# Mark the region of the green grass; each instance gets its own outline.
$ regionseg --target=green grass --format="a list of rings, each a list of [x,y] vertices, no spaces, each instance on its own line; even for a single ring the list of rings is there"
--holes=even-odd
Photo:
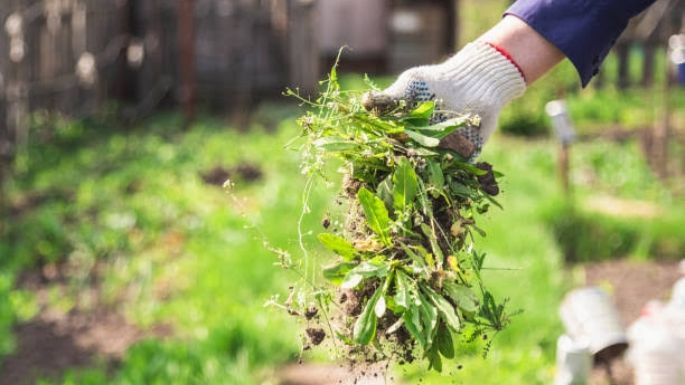
[[[260,107],[248,132],[242,133],[216,119],[204,117],[188,131],[183,131],[179,116],[165,113],[129,129],[93,120],[75,122],[36,115],[31,145],[19,155],[8,190],[13,205],[28,207],[13,219],[0,244],[0,356],[13,350],[12,324],[32,318],[38,310],[32,293],[13,288],[19,272],[51,263],[69,263],[76,267],[68,277],[72,290],[70,296],[55,295],[53,306],[66,311],[80,304],[79,289],[88,285],[97,269],[105,303],[118,306],[130,322],[145,328],[161,323],[173,326],[174,335],[167,340],[152,338],[134,346],[110,375],[101,363],[91,369],[71,372],[54,384],[255,384],[269,380],[278,364],[298,358],[298,326],[281,312],[262,306],[274,294],[285,295],[290,277],[274,265],[276,258],[262,242],[298,255],[296,220],[300,212],[303,178],[298,171],[298,155],[282,147],[295,133],[293,108],[269,104]],[[572,152],[574,199],[569,203],[561,194],[556,174],[556,144],[550,139],[525,140],[496,135],[482,156],[505,174],[501,199],[505,211],[493,210],[482,224],[489,236],[481,240],[483,250],[488,252],[486,281],[499,297],[511,297],[510,308],[523,310],[508,329],[498,335],[486,361],[477,352],[465,351],[452,363],[449,377],[425,373],[424,368],[412,367],[400,370],[410,384],[426,377],[426,382],[538,384],[551,383],[555,341],[561,330],[557,315],[558,302],[571,283],[561,264],[567,246],[555,225],[565,219],[573,245],[588,246],[578,253],[609,258],[632,256],[642,258],[683,254],[684,204],[651,174],[636,143],[618,144],[601,141],[574,145]],[[502,112],[502,127],[540,125],[535,132],[544,132],[548,123],[542,107],[562,89],[570,90],[566,95],[571,114],[581,132],[596,132],[600,127],[617,124],[629,129],[645,126],[659,117],[659,90],[618,92],[614,87],[577,93],[577,75],[567,62]],[[601,215],[587,209],[585,202],[596,194],[652,202],[667,214],[648,220]],[[229,168],[245,161],[261,166],[265,178],[250,184],[239,179],[230,194],[218,187],[205,184],[199,175],[218,165]],[[311,201],[312,213],[304,219],[304,228],[316,231],[335,194],[337,183],[321,184]],[[613,248],[593,249],[598,244],[597,229],[625,240]],[[345,88],[365,88],[359,76],[343,77]],[[610,80],[615,60],[610,57],[607,66]],[[381,87],[391,83],[392,77],[379,79]],[[679,104],[685,96],[681,89],[674,97]],[[321,352],[310,358],[326,359]]]
[[[274,267],[275,256],[261,245],[264,238],[274,246],[295,252],[295,217],[301,208],[296,154],[283,149],[283,144],[296,132],[291,128],[269,133],[258,127],[246,136],[206,118],[186,133],[180,129],[181,121],[174,115],[159,117],[130,132],[119,132],[117,128],[87,127],[101,132],[71,144],[35,145],[25,154],[10,190],[10,199],[16,202],[31,194],[49,196],[40,204],[23,212],[10,226],[11,244],[3,243],[3,278],[0,282],[2,296],[18,297],[11,287],[18,271],[51,263],[70,263],[80,268],[68,277],[76,291],[88,284],[96,262],[103,263],[102,286],[105,303],[120,304],[130,321],[144,328],[159,323],[170,324],[176,333],[171,341],[152,340],[133,347],[110,383],[123,384],[161,383],[196,384],[254,383],[262,367],[294,358],[298,351],[298,337],[292,322],[281,313],[262,307],[268,298],[287,289],[286,277]],[[263,169],[264,179],[251,184],[238,180],[232,194],[203,182],[199,174],[219,165],[229,168],[241,162],[252,162]],[[21,319],[22,308],[31,303],[30,299],[0,302],[1,342],[11,341],[8,326]],[[313,215],[304,222],[310,229],[319,222],[323,198],[315,194],[312,200]],[[97,370],[75,381],[88,384],[106,383]],[[76,294],[65,310],[80,302]],[[9,342],[2,350],[7,353],[12,346]]]
[[[265,131],[259,124],[243,135],[213,119],[201,119],[190,131],[182,131],[177,115],[161,115],[129,131],[86,124],[80,140],[55,145],[37,144],[26,154],[10,188],[10,198],[16,202],[30,194],[47,193],[44,202],[24,212],[11,225],[14,243],[3,242],[1,295],[12,300],[0,301],[0,340],[5,353],[12,349],[9,327],[15,322],[31,318],[37,310],[30,293],[11,289],[18,271],[51,262],[79,262],[69,280],[75,289],[87,284],[95,262],[103,264],[101,279],[105,302],[118,305],[130,321],[144,328],[160,323],[174,326],[174,336],[165,340],[153,338],[135,345],[125,356],[120,367],[108,377],[103,366],[69,373],[57,384],[255,384],[269,378],[278,364],[298,358],[298,325],[278,311],[262,306],[274,294],[284,294],[291,277],[273,265],[277,258],[263,246],[263,240],[298,255],[296,221],[300,211],[303,176],[299,175],[297,154],[282,147],[296,132],[291,118],[285,118],[276,131]],[[566,206],[555,175],[556,147],[552,141],[532,141],[496,136],[482,155],[505,174],[501,199],[505,211],[493,210],[482,224],[489,236],[481,240],[483,250],[488,252],[486,280],[498,296],[511,298],[510,308],[523,310],[510,327],[497,336],[486,361],[476,352],[465,351],[451,364],[450,379],[458,383],[542,384],[551,382],[555,341],[561,330],[557,315],[558,302],[571,283],[562,267],[562,253],[548,218],[563,215]],[[597,192],[624,198],[650,200],[672,213],[672,221],[648,221],[649,234],[674,234],[685,216],[684,208],[652,175],[641,160],[637,146],[598,142],[574,147],[573,165],[577,206]],[[219,164],[227,168],[245,161],[261,165],[265,178],[252,184],[237,180],[232,194],[203,182],[199,174]],[[315,231],[336,190],[335,183],[312,196],[312,213],[305,218],[304,228]],[[410,383],[424,377],[428,383],[443,383],[446,378],[413,366],[400,371]],[[64,311],[80,302],[77,293],[70,300],[60,299]],[[98,130],[99,135],[89,135],[87,130]]]
[[[38,311],[33,293],[13,288],[20,272],[50,263],[70,263],[76,267],[68,277],[72,290],[68,296],[54,295],[53,305],[65,312],[83,302],[78,294],[98,270],[104,303],[118,306],[130,322],[145,328],[161,323],[173,326],[174,335],[167,339],[151,338],[132,346],[116,369],[110,372],[103,363],[86,370],[73,371],[51,384],[122,385],[153,384],[267,384],[279,364],[297,359],[299,349],[298,326],[281,312],[262,306],[274,294],[285,295],[291,277],[273,265],[277,258],[263,246],[263,240],[298,255],[296,223],[301,207],[302,176],[298,172],[298,154],[283,149],[283,144],[295,134],[293,107],[264,105],[260,109],[248,133],[242,133],[216,119],[202,118],[188,131],[182,130],[179,115],[164,114],[130,128],[92,120],[75,122],[36,115],[31,145],[19,155],[7,194],[14,205],[36,201],[10,222],[9,232],[0,239],[0,357],[15,349],[11,326],[31,318]],[[505,211],[493,210],[482,225],[489,235],[480,242],[488,253],[486,281],[498,297],[511,297],[510,308],[523,310],[510,327],[498,335],[485,361],[478,352],[464,351],[450,365],[447,376],[428,374],[419,366],[399,370],[408,383],[445,384],[550,384],[553,374],[555,342],[561,330],[557,314],[559,300],[572,283],[561,263],[565,243],[558,244],[554,222],[567,217],[590,225],[573,242],[593,246],[599,242],[593,226],[628,239],[627,244],[608,251],[586,248],[581,253],[649,258],[663,254],[683,256],[682,231],[685,225],[685,208],[680,197],[672,195],[649,171],[635,142],[624,145],[600,141],[575,145],[572,154],[575,217],[571,217],[556,177],[556,144],[549,140],[526,140],[495,136],[482,156],[505,174],[501,199]],[[619,91],[614,87],[580,92],[576,72],[567,61],[503,111],[499,125],[508,133],[544,135],[549,130],[543,104],[564,94],[572,117],[580,133],[596,133],[613,124],[628,129],[647,127],[660,119],[664,99],[660,89]],[[643,200],[657,204],[666,214],[650,220],[600,216],[584,207],[587,199],[598,193],[620,198]],[[202,182],[198,174],[218,165],[230,167],[246,160],[261,166],[265,178],[254,183],[238,182],[231,194]],[[464,2],[462,18],[466,23],[460,44],[473,40],[499,19],[508,2],[500,0]],[[315,232],[337,189],[335,182],[312,196],[311,211],[303,226]],[[604,65],[608,85],[615,79],[616,60],[611,55]],[[631,52],[631,76],[637,80],[641,52]],[[345,88],[365,88],[360,77],[348,76],[343,79]],[[673,95],[675,105],[685,104],[685,92],[679,88]],[[685,125],[685,113],[676,110],[675,125]],[[394,79],[388,76],[377,81],[385,87]],[[326,359],[320,351],[309,358]]]

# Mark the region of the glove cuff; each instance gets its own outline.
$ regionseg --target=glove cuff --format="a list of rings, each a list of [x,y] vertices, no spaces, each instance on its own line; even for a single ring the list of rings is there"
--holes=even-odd
[[[467,94],[486,105],[493,105],[502,106],[511,100],[522,95],[527,88],[523,74],[511,57],[487,42],[481,41],[475,41],[467,45],[453,57],[439,65],[438,76],[454,89],[458,89],[461,94]]]

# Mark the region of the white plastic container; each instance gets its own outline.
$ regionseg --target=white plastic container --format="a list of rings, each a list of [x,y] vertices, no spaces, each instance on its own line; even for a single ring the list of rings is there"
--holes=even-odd
[[[595,361],[608,361],[621,355],[627,347],[628,339],[613,301],[607,293],[596,287],[589,287],[572,291],[565,297],[560,309],[560,315],[569,336],[580,344],[586,344],[591,354],[595,356]]]
[[[585,385],[592,367],[592,358],[590,353],[586,344],[577,342],[567,335],[563,335],[558,338],[557,343],[556,369],[554,385]]]
[[[666,306],[658,301],[651,301],[644,307],[641,317],[630,326],[628,333],[631,348],[628,355],[629,361],[635,369],[635,385],[685,385],[685,362],[682,357],[685,353],[685,340],[679,336],[679,329],[683,327],[682,323],[685,319],[682,315],[681,309],[676,309],[670,306]]]

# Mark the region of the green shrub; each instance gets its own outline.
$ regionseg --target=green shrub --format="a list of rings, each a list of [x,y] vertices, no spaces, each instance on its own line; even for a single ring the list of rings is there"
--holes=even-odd
[[[685,252],[685,239],[683,235],[683,220],[675,218],[663,218],[645,219],[612,217],[604,214],[587,212],[570,206],[563,206],[559,209],[553,209],[546,215],[549,225],[567,263],[574,263],[609,260],[631,256],[639,256],[661,260],[674,260],[682,257]]]
[[[549,222],[555,238],[561,248],[566,262],[571,263],[607,260],[625,256],[636,246],[639,236],[638,230],[626,223],[594,214],[582,213],[569,206],[555,213],[549,217]]]
[[[521,113],[515,114],[505,120],[503,120],[500,126],[500,130],[504,133],[517,136],[532,137],[538,137],[545,136],[549,133],[549,129],[543,115],[537,113],[523,112]]]

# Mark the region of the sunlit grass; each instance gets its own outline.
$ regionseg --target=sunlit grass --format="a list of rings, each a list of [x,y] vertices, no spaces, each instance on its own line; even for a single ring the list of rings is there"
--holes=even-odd
[[[53,149],[56,158],[36,161],[13,189],[13,199],[28,193],[47,189],[71,191],[71,199],[51,198],[16,222],[16,231],[28,231],[13,250],[12,259],[4,259],[0,292],[13,296],[14,300],[0,303],[0,318],[5,324],[0,340],[10,342],[8,325],[35,313],[30,296],[9,289],[19,269],[68,258],[75,251],[106,264],[102,278],[103,294],[108,303],[119,304],[129,321],[145,328],[159,323],[172,326],[175,335],[166,340],[154,338],[132,347],[119,368],[107,377],[104,366],[68,374],[62,383],[73,384],[254,384],[272,376],[274,367],[299,357],[298,326],[282,312],[262,306],[274,294],[286,295],[290,277],[275,265],[276,256],[264,247],[263,241],[298,254],[296,221],[301,209],[302,178],[298,169],[298,154],[282,147],[297,132],[289,117],[274,132],[257,125],[247,133],[240,133],[218,120],[202,119],[190,131],[181,131],[178,117],[162,115],[127,133],[111,132],[68,150]],[[501,200],[505,210],[492,210],[482,223],[488,235],[480,247],[488,253],[486,281],[498,297],[510,297],[510,308],[524,310],[508,328],[497,336],[486,360],[477,352],[464,352],[448,366],[448,377],[425,373],[424,368],[413,367],[403,372],[409,383],[424,377],[428,383],[475,383],[543,384],[551,382],[555,341],[561,330],[557,315],[558,301],[571,284],[562,267],[562,256],[548,222],[549,215],[562,212],[565,202],[556,174],[556,144],[550,140],[525,140],[496,136],[488,145],[482,157],[504,173]],[[664,207],[671,219],[653,222],[648,228],[656,235],[669,232],[685,216],[683,206],[654,178],[644,164],[637,146],[594,142],[573,147],[575,200],[580,206],[587,197],[598,192],[619,197],[648,200]],[[199,174],[217,165],[228,167],[247,161],[259,165],[265,176],[252,184],[237,180],[231,192],[204,183]],[[315,233],[336,192],[335,184],[313,195],[304,227]],[[49,249],[34,240],[55,239]],[[59,306],[77,306],[74,298]],[[11,349],[11,343],[3,341],[5,350]]]

